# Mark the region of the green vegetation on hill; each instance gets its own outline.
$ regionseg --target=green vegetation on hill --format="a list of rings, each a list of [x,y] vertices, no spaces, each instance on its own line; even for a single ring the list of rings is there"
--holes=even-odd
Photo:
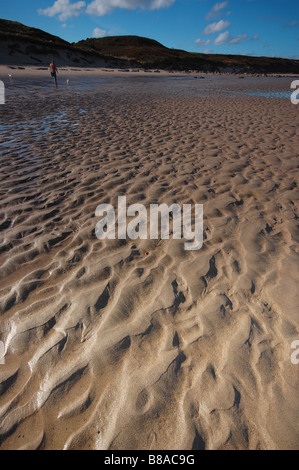
[[[56,36],[50,34],[39,29],[34,28],[26,26],[18,22],[0,19],[0,39],[6,39],[10,38],[14,39],[29,40],[35,42],[56,45],[67,46],[71,46],[68,42]]]
[[[126,58],[143,62],[160,59],[167,59],[171,54],[170,50],[155,40],[136,36],[112,36],[96,39],[88,39],[80,41],[75,44],[83,48],[87,47],[87,48],[96,50],[106,55],[122,58]],[[172,54],[175,59],[177,54]]]

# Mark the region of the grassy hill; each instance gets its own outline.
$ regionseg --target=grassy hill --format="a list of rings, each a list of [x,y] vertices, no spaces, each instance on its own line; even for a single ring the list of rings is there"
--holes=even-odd
[[[170,58],[177,58],[177,53],[176,53],[154,40],[137,36],[111,36],[97,39],[88,39],[80,41],[75,45],[83,48],[88,47],[86,48],[97,50],[103,54],[121,58],[127,58],[131,60],[135,60],[141,63],[152,62],[159,60],[164,60]],[[186,56],[190,54],[183,52]]]
[[[62,39],[58,37],[45,32],[39,29],[26,26],[18,22],[0,19],[0,39],[12,39],[17,40],[17,39],[30,41],[47,45],[51,45],[68,47],[70,44]]]
[[[39,29],[26,26],[18,22],[0,19],[0,64],[29,65],[48,65],[50,60],[55,59],[58,65],[69,65],[92,66],[99,67],[112,65],[117,66],[127,65],[118,60],[111,63],[111,57],[107,58],[95,50],[88,50],[88,47],[81,48],[70,43],[58,37]]]
[[[76,45],[83,49],[94,50],[108,56],[126,59],[143,67],[182,70],[223,71],[271,73],[299,73],[299,60],[292,60],[276,58],[262,57],[252,57],[236,55],[222,55],[212,54],[192,53],[181,50],[167,48],[155,40],[134,36],[116,36],[94,39],[88,39],[80,41]]]
[[[276,58],[192,53],[181,50],[167,48],[155,40],[136,36],[116,36],[94,39],[90,38],[71,44],[60,38],[36,28],[29,27],[17,22],[0,19],[0,64],[28,64],[37,65],[48,64],[53,57],[59,65],[74,65],[98,67],[126,67],[158,68],[168,70],[217,71],[243,73],[290,73],[299,74],[299,60],[292,60]]]

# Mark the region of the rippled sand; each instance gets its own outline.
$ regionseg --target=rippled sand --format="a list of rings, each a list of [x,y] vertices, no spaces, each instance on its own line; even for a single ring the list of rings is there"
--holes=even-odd
[[[298,366],[291,363],[291,343],[299,338],[298,173],[298,109],[289,100],[242,93],[246,91],[288,93],[289,80],[248,82],[235,79],[231,91],[228,79],[185,80],[149,79],[75,79],[68,88],[62,82],[57,92],[45,81],[18,78],[7,90],[7,104],[1,107],[1,194],[0,227],[1,299],[0,336],[6,347],[5,365],[0,365],[0,449],[299,449],[299,411]],[[184,251],[184,241],[174,240],[99,241],[95,235],[97,205],[106,201],[116,206],[118,196],[126,195],[129,203],[204,204],[204,246],[199,252]]]

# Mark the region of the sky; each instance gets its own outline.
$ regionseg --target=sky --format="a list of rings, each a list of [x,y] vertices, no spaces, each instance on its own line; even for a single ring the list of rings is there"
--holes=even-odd
[[[195,52],[293,58],[299,59],[299,10],[297,0],[230,0],[217,2],[212,0],[14,0],[1,1],[0,18],[18,21],[28,26],[35,27],[60,37],[70,42],[76,42],[82,39],[115,35],[136,35],[155,39],[167,47]]]

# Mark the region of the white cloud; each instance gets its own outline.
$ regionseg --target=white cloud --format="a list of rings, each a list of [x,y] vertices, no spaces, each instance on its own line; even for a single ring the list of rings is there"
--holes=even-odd
[[[222,1],[224,2],[220,2],[216,3],[206,16],[206,20],[210,20],[210,19],[218,16],[221,11],[222,10],[227,7],[228,2],[226,1]]]
[[[87,7],[87,13],[93,15],[102,16],[118,8],[133,10],[138,8],[147,9],[153,10],[162,8],[166,8],[172,5],[176,0],[93,0]]]
[[[57,15],[60,21],[65,21],[70,18],[75,16],[79,16],[82,10],[86,5],[85,1],[79,1],[71,4],[69,0],[56,0],[52,6],[45,9],[39,9],[38,12],[41,15],[50,16],[48,17],[53,17]]]
[[[195,44],[200,47],[204,47],[209,45],[213,41],[209,40],[211,39],[203,40],[199,38],[195,40]]]
[[[226,31],[222,33],[215,39],[214,44],[214,45],[219,46],[225,44],[233,45],[235,44],[239,44],[240,42],[245,40],[248,39],[248,35],[246,34],[241,34],[235,37],[231,37],[229,31]]]
[[[154,10],[155,9],[166,8],[172,5],[175,1],[176,0],[152,0],[151,2],[150,9]]]
[[[107,32],[106,31],[101,29],[97,27],[95,28],[94,29],[92,35],[93,38],[100,38],[106,36]]]
[[[229,31],[227,31],[222,33],[215,39],[214,44],[217,46],[227,43],[230,37],[230,35]]]
[[[207,35],[222,31],[223,29],[227,28],[232,25],[231,24],[229,21],[225,21],[221,20],[218,22],[212,23],[207,26],[204,30],[203,33]]]
[[[170,7],[176,0],[92,0],[87,6],[86,11],[89,14],[98,16],[102,16],[116,9],[120,8],[129,10],[133,10],[139,8],[153,10]],[[60,21],[64,22],[71,17],[78,16],[83,12],[83,8],[86,6],[86,2],[84,0],[80,0],[74,3],[69,0],[56,0],[53,5],[47,8],[38,10],[38,14],[52,17],[57,16]]]
[[[248,35],[246,34],[241,34],[235,37],[230,39],[229,44],[238,44],[242,41],[246,40],[248,37]]]
[[[284,25],[283,27],[285,28],[289,28],[294,27],[299,25],[298,21],[296,20],[293,21],[289,23],[285,24]]]

